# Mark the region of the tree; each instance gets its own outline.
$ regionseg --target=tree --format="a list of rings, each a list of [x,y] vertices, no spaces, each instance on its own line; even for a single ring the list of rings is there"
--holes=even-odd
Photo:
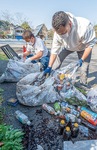
[[[10,25],[13,21],[14,23],[14,19],[11,13],[7,10],[3,11],[1,11],[1,16],[2,20],[4,20],[10,23]]]
[[[48,32],[48,37],[49,39],[53,39],[54,32],[51,28]]]
[[[17,24],[19,26],[25,22],[26,22],[26,25],[27,23],[30,28],[29,24],[31,24],[31,23],[28,18],[23,15],[23,14],[18,12],[14,14],[11,13],[7,10],[3,11],[1,11],[0,14],[0,20],[3,20],[9,22],[11,25],[11,23],[15,25]]]
[[[31,30],[31,28],[28,23],[28,21],[27,23],[26,21],[22,23],[21,26],[23,28],[26,30]]]
[[[97,25],[95,25],[94,28],[96,36],[97,38]]]

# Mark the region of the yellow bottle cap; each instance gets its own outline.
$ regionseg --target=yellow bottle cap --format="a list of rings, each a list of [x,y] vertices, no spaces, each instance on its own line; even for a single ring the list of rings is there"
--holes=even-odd
[[[66,131],[70,131],[70,127],[67,126],[65,129]]]
[[[65,78],[65,74],[61,74],[59,77],[61,81],[62,80]]]
[[[78,123],[74,123],[74,126],[77,127],[78,127]]]
[[[65,120],[61,120],[60,123],[60,124],[64,125],[65,124]]]

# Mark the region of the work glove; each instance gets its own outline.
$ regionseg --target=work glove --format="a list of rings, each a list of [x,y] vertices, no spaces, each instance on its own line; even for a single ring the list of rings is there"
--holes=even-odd
[[[29,58],[28,57],[25,61],[25,63],[31,63],[31,59]]]
[[[23,54],[19,54],[17,55],[21,58],[23,58]]]
[[[77,62],[77,66],[80,66],[81,67],[83,63],[83,60],[81,59]]]
[[[47,67],[44,71],[44,75],[46,76],[50,75],[52,67]]]

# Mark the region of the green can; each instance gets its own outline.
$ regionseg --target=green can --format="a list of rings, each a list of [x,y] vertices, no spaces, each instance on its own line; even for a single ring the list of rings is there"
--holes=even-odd
[[[61,103],[57,102],[54,104],[54,108],[56,112],[61,110],[60,104]]]

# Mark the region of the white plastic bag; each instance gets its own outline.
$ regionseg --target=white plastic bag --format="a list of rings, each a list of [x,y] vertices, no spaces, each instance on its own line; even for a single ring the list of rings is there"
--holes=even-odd
[[[96,87],[92,89],[87,93],[87,100],[88,104],[93,111],[97,113],[97,87]]]
[[[54,79],[53,77],[49,77],[45,80],[43,84],[39,85],[35,85],[36,81],[38,80],[38,76],[40,75],[39,71],[38,73],[32,73],[28,75],[22,79],[17,83],[17,87],[16,94],[19,101],[21,103],[24,105],[31,106],[35,106],[42,105],[44,103],[53,103],[58,100],[60,99],[60,97],[53,87]]]
[[[35,64],[31,63],[28,64],[20,61],[12,60],[10,59],[7,65],[7,67],[5,71],[0,78],[0,83],[5,82],[3,81],[10,82],[17,82],[24,77],[29,74],[35,72],[39,72],[40,70],[40,68],[38,64],[36,62]]]

